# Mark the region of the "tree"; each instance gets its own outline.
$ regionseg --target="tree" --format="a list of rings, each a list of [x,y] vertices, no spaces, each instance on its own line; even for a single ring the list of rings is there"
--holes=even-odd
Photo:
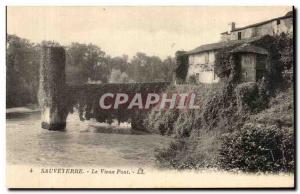
[[[133,58],[131,61],[129,73],[129,77],[133,79],[137,82],[145,82],[166,81],[171,81],[172,79],[175,66],[175,59],[170,57],[169,57],[163,61],[158,57],[156,56],[148,56],[144,53],[137,53]]]
[[[137,52],[130,62],[127,55],[112,57],[108,55],[97,46],[92,44],[83,44],[75,42],[66,47],[66,78],[67,84],[78,84],[90,82],[98,83],[115,82],[119,83],[132,82],[143,82],[168,81],[172,80],[175,63],[174,58],[169,57],[163,61],[158,56],[148,56],[144,53]],[[41,47],[45,45],[60,46],[59,42],[51,41],[43,41],[39,44],[35,44],[26,39],[13,35],[7,35],[7,50],[6,67],[7,101],[7,107],[19,106],[23,106],[29,103],[37,103],[37,94],[39,74],[40,53]]]
[[[105,52],[101,50],[102,49],[97,46],[92,44],[87,44],[73,43],[68,47],[67,48],[67,68],[76,69],[78,73],[79,74],[75,77],[86,81],[87,81],[89,77],[91,80],[101,80],[102,82],[106,82],[107,80],[108,70],[107,59],[105,56]]]
[[[126,55],[121,55],[123,56],[112,57],[114,58],[108,57],[108,61],[110,69],[110,71],[113,69],[118,69],[122,72],[123,72],[127,71],[129,67],[128,68],[129,64],[128,61],[128,56]]]
[[[176,65],[175,58],[173,58],[169,56],[169,57],[166,58],[163,62],[162,71],[164,75],[163,74],[164,81],[172,81],[175,73],[175,67]]]
[[[36,103],[37,101],[38,78],[39,64],[39,57],[40,59],[39,50],[39,46],[32,43],[26,39],[20,38],[14,35],[7,35],[7,41],[6,76],[6,86],[7,90],[6,95],[6,103],[7,107],[20,106],[31,103]]]

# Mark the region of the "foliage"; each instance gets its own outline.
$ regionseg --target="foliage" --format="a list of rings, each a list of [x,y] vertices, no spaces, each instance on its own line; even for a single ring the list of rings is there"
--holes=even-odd
[[[176,67],[175,71],[176,75],[176,81],[181,84],[183,84],[186,80],[186,78],[188,70],[188,56],[185,51],[177,51],[175,55],[176,55]]]
[[[230,51],[235,47],[228,47],[221,49],[216,52],[215,56],[215,60],[214,71],[219,78],[228,78],[231,73],[233,66],[233,61],[232,54]]]
[[[131,79],[132,79],[136,82],[150,82],[167,81],[171,81],[173,78],[173,74],[175,63],[174,59],[170,57],[169,57],[163,61],[158,57],[156,56],[148,56],[144,53],[142,53],[138,52],[132,59],[130,63],[130,69],[128,69],[128,73],[127,73]]]
[[[180,112],[180,113],[175,123],[174,124],[174,132],[176,137],[189,137],[192,129],[195,128],[195,114],[199,113],[199,111],[195,111],[187,110],[188,111]]]
[[[221,84],[208,84],[210,85],[202,84],[197,85],[181,85],[171,86],[167,88],[166,93],[177,93],[181,94],[186,93],[193,93],[196,95],[195,104],[201,106],[200,110],[181,110],[177,109],[173,110],[172,109],[164,110],[158,110],[152,109],[146,118],[145,123],[147,130],[156,133],[164,135],[173,135],[181,137],[185,136],[189,136],[190,132],[195,127],[192,127],[196,121],[196,120],[201,112],[201,107],[207,99],[216,94],[219,89],[222,88]]]
[[[200,111],[194,110],[190,116],[185,117],[180,113],[176,123],[177,128],[173,126],[177,139],[168,149],[161,150],[157,157],[159,164],[175,169],[191,168],[195,169],[209,167],[218,167],[227,169],[231,169],[235,168],[241,170],[254,172],[261,171],[270,171],[274,172],[283,171],[292,171],[294,167],[293,120],[293,100],[292,85],[291,81],[286,83],[284,79],[284,71],[291,72],[286,80],[291,80],[293,63],[292,39],[284,35],[276,37],[267,36],[253,42],[254,45],[264,48],[270,52],[270,66],[267,67],[267,71],[264,78],[255,83],[239,83],[239,76],[240,68],[238,62],[238,56],[230,53],[233,47],[228,47],[221,50],[216,54],[215,71],[224,84],[218,91],[203,101]],[[188,131],[188,133],[177,133],[181,131]],[[221,140],[222,134],[226,134]],[[280,87],[284,85],[289,87]]]
[[[293,88],[289,88],[286,90],[276,92],[279,93],[274,97],[272,97],[267,105],[268,108],[265,109],[261,111],[256,114],[251,115],[248,121],[248,122],[271,126],[271,125],[275,125],[280,128],[283,127],[288,128],[292,128],[294,125],[294,113],[293,115],[294,109]]]
[[[108,109],[102,109],[99,105],[99,100],[102,95],[106,93],[116,94],[120,92],[124,93],[129,95],[139,93],[142,95],[142,99],[145,99],[145,96],[149,93],[159,93],[165,90],[170,83],[168,82],[160,82],[156,83],[104,83],[100,85],[92,84],[88,84],[76,86],[68,86],[66,92],[68,96],[68,101],[71,112],[74,106],[78,109],[80,118],[82,120],[86,120],[95,119],[99,122],[105,122],[110,123],[113,119],[117,119],[120,122],[132,122],[132,118],[139,122],[135,122],[133,123],[140,125],[140,121],[142,117],[144,119],[149,110],[142,109],[128,109],[129,102],[123,104],[117,109],[112,108]],[[115,95],[111,101],[114,102]],[[129,96],[129,100],[132,96]]]
[[[177,138],[175,144],[177,144],[184,139],[184,149],[178,149],[175,151],[170,148],[162,150],[158,150],[157,160],[159,165],[169,168],[184,169],[196,169],[210,167],[230,169],[222,164],[223,160],[219,155],[225,140],[220,138],[224,133],[228,136],[232,137],[232,141],[239,137],[233,135],[239,133],[242,128],[256,131],[257,130],[265,135],[262,141],[256,139],[258,132],[251,132],[249,136],[251,141],[267,142],[275,136],[287,135],[277,141],[274,144],[270,143],[271,146],[276,144],[286,146],[286,152],[289,155],[284,157],[290,162],[283,164],[284,159],[279,159],[276,162],[268,160],[268,167],[262,166],[252,171],[264,171],[269,167],[273,172],[291,170],[293,166],[293,151],[291,147],[293,143],[293,92],[292,88],[278,92],[276,96],[271,98],[269,97],[265,101],[262,89],[259,82],[258,84],[243,84],[230,88],[227,84],[218,92],[212,94],[203,104],[201,111],[195,111],[189,116],[178,119],[183,115],[179,112],[179,117],[173,127]],[[240,93],[232,92],[240,87],[246,90],[245,99],[239,99],[236,95]],[[188,129],[190,135],[182,135],[178,129]],[[248,166],[242,165],[236,168],[249,171]],[[248,98],[248,92],[252,93],[254,91],[256,98]],[[224,157],[234,155],[234,150],[230,153],[223,152]],[[234,146],[232,142],[228,142],[226,146]],[[282,167],[275,168],[278,164]],[[249,129],[249,125],[254,127]],[[252,149],[253,153],[257,152]],[[262,152],[261,157],[264,157]],[[240,156],[237,153],[236,157]]]
[[[263,48],[269,52],[269,58],[270,62],[266,69],[265,75],[264,75],[266,83],[271,91],[283,83],[283,71],[286,71],[292,69],[293,63],[293,39],[283,33],[283,34],[276,36],[265,36],[259,39],[251,41],[251,44],[255,46]],[[218,50],[215,57],[215,71],[218,77],[223,78],[229,78],[230,76],[236,81],[238,81],[239,75],[239,64],[235,62],[239,60],[237,55],[231,53],[232,49],[242,44],[243,42],[242,40],[241,43],[234,46],[228,47]]]
[[[121,72],[120,79],[110,80],[113,82],[144,82],[167,81],[172,81],[175,64],[174,58],[168,56],[165,60],[161,60],[158,56],[148,56],[143,53],[137,53],[130,62],[127,55],[111,57],[104,52],[101,48],[93,44],[84,44],[75,42],[65,46],[66,52],[66,80],[68,85],[80,85],[88,83],[107,83],[112,75],[119,71]],[[37,103],[37,95],[39,75],[41,45],[57,46],[60,46],[59,43],[51,41],[42,41],[41,44],[35,44],[30,42],[29,40],[20,38],[14,35],[7,35],[7,73],[6,71],[7,79],[7,107],[23,106],[32,103]]]
[[[177,138],[172,142],[168,148],[156,150],[157,155],[155,155],[158,166],[164,168],[176,169],[180,170],[187,169],[195,169],[212,168],[216,168],[217,161],[218,151],[220,147],[220,140],[219,142],[220,133],[213,131],[198,131],[202,134],[197,137],[193,136],[182,138]]]
[[[283,67],[283,74],[284,84],[282,85],[292,85],[294,80],[293,73],[294,59],[293,52],[294,54],[293,45],[293,39],[287,35],[283,33],[277,39],[277,47],[279,51],[280,57],[280,62],[282,63]]]
[[[197,76],[196,75],[192,75],[188,77],[188,83],[191,84],[197,84],[198,82]]]
[[[7,87],[6,96],[6,106],[8,107],[21,106],[25,104],[33,103],[37,102],[37,94],[39,74],[39,60],[38,47],[32,43],[25,39],[20,38],[14,35],[7,35],[6,66],[6,89]]]
[[[276,38],[276,43],[277,49],[279,50],[280,58],[280,62],[281,60],[283,67],[284,65],[284,70],[288,70],[292,68],[293,68],[293,62],[294,64],[293,57],[293,39],[287,35],[283,33],[277,37]]]
[[[237,100],[238,112],[241,113],[250,112],[252,113],[260,111],[266,108],[267,107],[270,96],[268,91],[266,87],[265,80],[263,79],[256,83],[252,82],[248,82],[237,85],[235,89],[236,96]]]
[[[172,141],[167,149],[158,149],[157,148],[155,157],[158,164],[161,168],[170,168],[181,169],[185,169],[190,166],[194,166],[193,165],[189,163],[183,162],[182,158],[178,156],[185,152],[187,148],[186,147],[186,143],[183,141],[185,140],[179,139],[181,140]]]
[[[274,172],[281,171],[292,171],[294,168],[294,142],[293,129],[281,128],[276,127],[275,125],[266,127],[267,126],[249,124],[244,126],[242,129],[228,134],[224,134],[222,140],[222,144],[219,155],[220,157],[219,161],[221,167],[228,170],[231,169],[237,169],[250,172],[264,171],[270,171]]]
[[[107,75],[109,75],[108,62],[105,55],[105,52],[101,50],[102,49],[97,46],[92,44],[89,44],[71,43],[71,45],[67,47],[67,51],[66,52],[67,56],[66,61],[67,65],[66,66],[67,70],[70,69],[69,74],[75,73],[76,74],[74,78],[75,79],[81,79],[83,83],[87,81],[89,77],[92,80],[101,80],[102,82],[106,82],[108,78]],[[76,72],[72,72],[73,68],[74,69],[78,70]],[[71,82],[75,80],[72,80],[68,82]]]
[[[178,117],[178,111],[170,110],[156,110],[154,109],[150,111],[150,112],[147,116],[144,122],[147,129],[149,131],[153,133],[155,133],[163,135],[169,135],[173,134],[173,132],[174,124]]]

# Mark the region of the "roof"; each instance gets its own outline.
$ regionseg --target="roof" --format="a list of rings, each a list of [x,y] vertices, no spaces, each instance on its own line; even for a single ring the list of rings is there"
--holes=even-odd
[[[245,44],[244,44],[236,48],[231,51],[233,53],[255,53],[264,55],[268,55],[268,51],[263,48],[251,45],[247,43]]]
[[[209,44],[202,45],[192,50],[187,52],[187,54],[194,54],[209,51],[216,50],[224,48],[233,46],[237,46],[246,43],[250,43],[254,41],[258,40],[262,38],[263,37],[259,36],[257,37],[246,39],[238,40],[226,41],[220,42]]]
[[[230,32],[232,32],[242,30],[253,27],[255,27],[266,24],[267,23],[269,23],[279,19],[284,19],[293,17],[293,11],[288,12],[286,15],[279,17],[275,18],[260,22],[253,24],[238,28],[236,28]],[[224,34],[227,32],[224,32],[220,34]]]

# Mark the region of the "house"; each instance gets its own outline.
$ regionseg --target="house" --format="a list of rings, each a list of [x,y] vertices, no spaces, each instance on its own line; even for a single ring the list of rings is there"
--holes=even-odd
[[[221,41],[239,40],[254,37],[268,35],[272,36],[277,35],[281,35],[279,34],[284,33],[292,35],[293,33],[293,12],[291,11],[284,16],[279,17],[275,18],[265,21],[254,24],[249,25],[244,27],[236,28],[235,23],[236,22],[232,22],[229,24],[230,28],[229,31],[228,31],[221,33]]]
[[[255,46],[255,42],[252,43],[254,44],[244,44],[232,50],[231,53],[238,55],[238,61],[240,68],[240,73],[239,77],[241,82],[255,82],[263,78],[264,74],[267,70],[267,69],[270,65],[269,53],[266,49],[259,47]]]
[[[215,67],[216,53],[220,50],[226,48],[232,48],[231,53],[240,55],[239,60],[241,68],[241,81],[256,81],[260,78],[263,71],[266,67],[268,62],[268,51],[253,44],[264,36],[275,36],[284,33],[292,35],[293,31],[293,15],[291,11],[284,16],[262,22],[239,28],[235,28],[235,22],[231,23],[231,29],[229,32],[221,33],[221,41],[216,43],[202,45],[190,51],[185,52],[181,51],[180,54],[176,54],[177,62],[177,66],[187,66],[186,74],[183,82],[217,83],[221,79],[216,75],[214,65]],[[184,60],[178,60],[180,59],[186,59]]]

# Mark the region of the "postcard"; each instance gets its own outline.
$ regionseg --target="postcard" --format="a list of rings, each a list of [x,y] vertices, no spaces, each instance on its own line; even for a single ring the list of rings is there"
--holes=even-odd
[[[9,6],[6,10],[7,29],[6,46],[6,182],[7,188],[70,188],[127,189],[230,188],[295,188],[295,168],[295,74],[294,70],[295,10],[292,6],[118,6]]]

